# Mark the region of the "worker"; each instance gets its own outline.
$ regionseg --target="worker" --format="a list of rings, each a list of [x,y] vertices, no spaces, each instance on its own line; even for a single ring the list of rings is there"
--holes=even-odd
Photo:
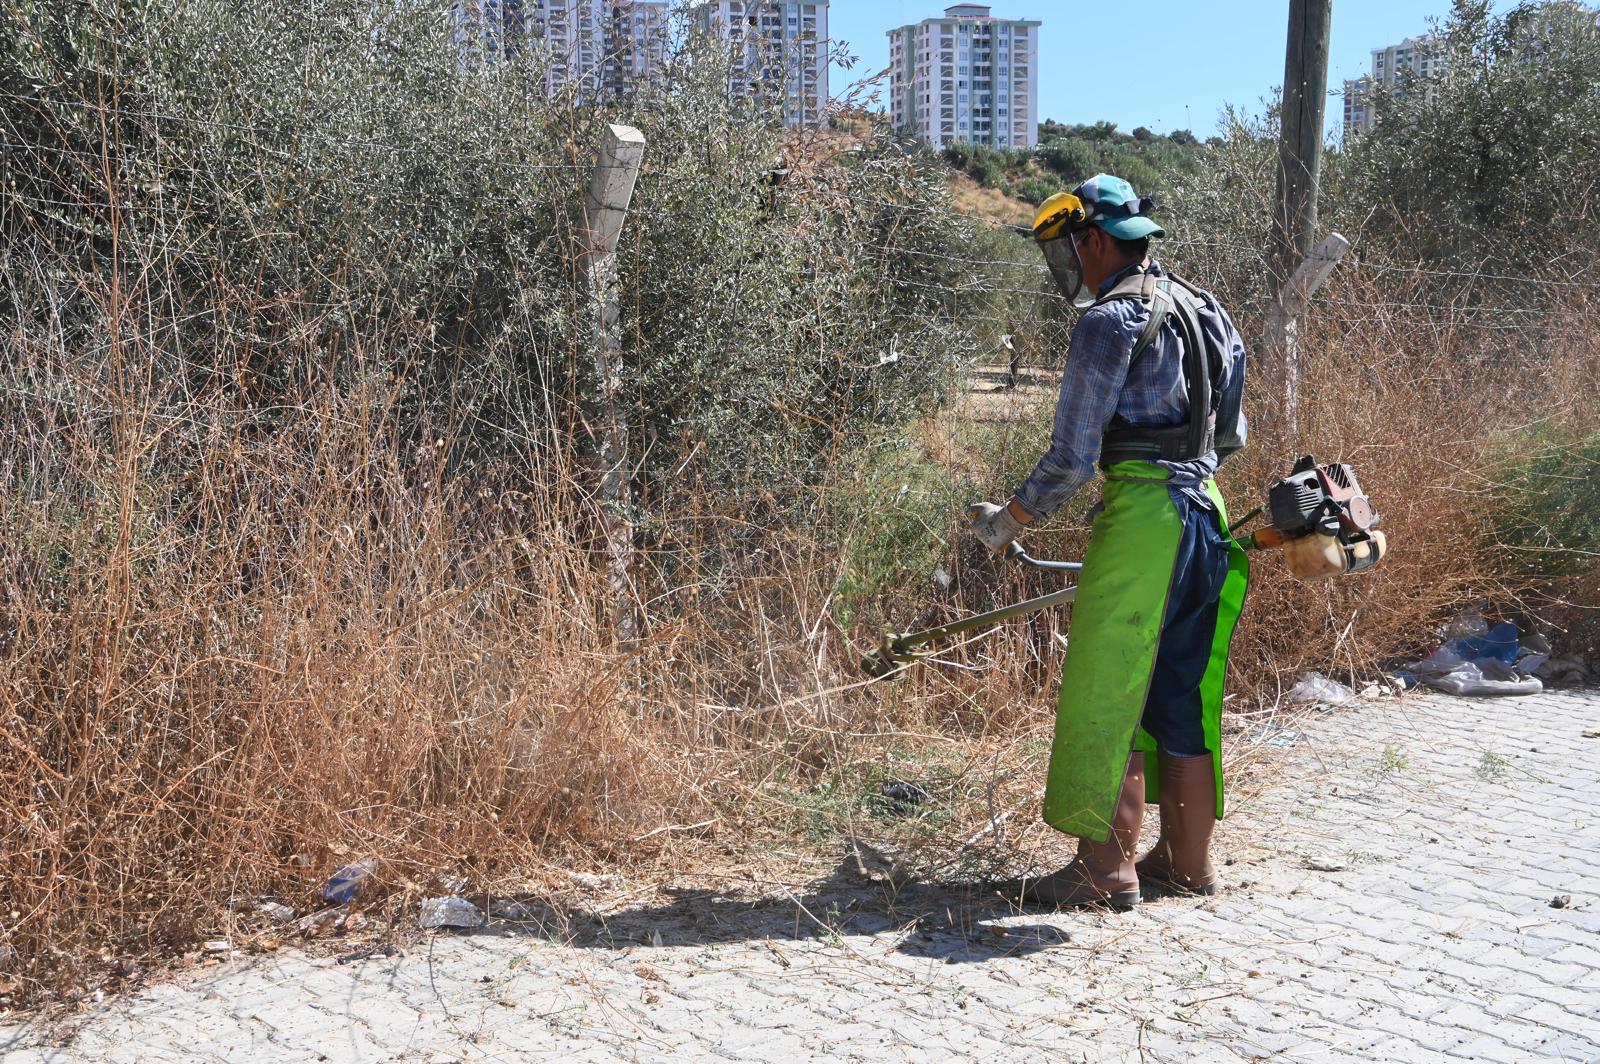
[[[1221,462],[1245,445],[1246,421],[1241,409],[1245,364],[1244,343],[1217,299],[1177,278],[1149,255],[1149,241],[1167,234],[1149,215],[1155,204],[1122,179],[1102,174],[1044,201],[1032,229],[1062,296],[1084,310],[1070,340],[1049,449],[1005,506],[982,502],[971,507],[972,530],[990,549],[1001,553],[1021,531],[1055,513],[1093,479],[1097,464],[1105,475],[1101,502],[1091,511],[1092,528],[1074,607],[1045,791],[1043,819],[1079,841],[1077,856],[1067,867],[1023,884],[1022,898],[1063,907],[1086,905],[1131,909],[1144,890],[1213,894],[1218,880],[1208,853],[1214,826],[1223,809],[1219,722],[1230,640],[1242,605],[1248,573],[1246,556],[1228,534],[1223,500],[1212,478]],[[1134,859],[1146,800],[1160,804],[1160,839],[1142,860]]]

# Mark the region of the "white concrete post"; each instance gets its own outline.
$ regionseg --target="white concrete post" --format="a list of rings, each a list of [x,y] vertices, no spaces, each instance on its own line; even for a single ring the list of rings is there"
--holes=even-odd
[[[635,594],[630,570],[633,554],[630,481],[627,452],[628,428],[626,412],[617,399],[623,382],[620,298],[615,253],[642,162],[646,137],[638,130],[624,125],[607,125],[584,204],[584,245],[579,265],[589,281],[592,301],[595,394],[591,396],[592,415],[598,420],[599,509],[613,599],[613,621],[617,637],[627,643],[636,637]]]
[[[1298,437],[1298,410],[1301,382],[1298,336],[1298,321],[1311,297],[1350,248],[1350,242],[1339,233],[1332,233],[1323,239],[1306,259],[1298,266],[1275,300],[1268,305],[1266,326],[1270,365],[1282,365],[1284,373],[1283,427],[1289,442]]]

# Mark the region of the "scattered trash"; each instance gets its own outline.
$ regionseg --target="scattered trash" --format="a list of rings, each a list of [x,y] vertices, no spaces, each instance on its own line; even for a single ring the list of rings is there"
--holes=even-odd
[[[402,952],[392,945],[383,945],[383,946],[360,950],[336,957],[336,963],[342,965],[361,961],[377,957],[392,957]]]
[[[352,864],[343,866],[334,872],[324,889],[323,896],[328,900],[340,905],[348,904],[354,900],[361,889],[361,884],[377,869],[377,862],[371,858],[365,858]]]
[[[370,918],[359,909],[353,909],[345,914],[338,922],[338,928],[345,933],[358,931],[370,923]]]
[[[1303,745],[1309,741],[1309,736],[1305,731],[1289,728],[1271,721],[1266,721],[1254,728],[1246,735],[1249,741],[1263,744],[1280,749],[1291,749]]]
[[[932,583],[937,590],[941,592],[948,592],[951,588],[953,579],[949,573],[941,567],[936,567],[931,576]]]
[[[1516,696],[1540,693],[1544,684],[1536,677],[1523,675],[1506,665],[1491,660],[1483,662],[1453,662],[1435,672],[1423,674],[1423,684],[1451,694],[1473,697]],[[1427,668],[1427,662],[1418,667]]]
[[[255,911],[260,914],[275,922],[286,922],[294,918],[295,910],[290,906],[283,903],[271,900],[265,900],[258,903]]]
[[[513,899],[494,899],[490,902],[489,910],[492,915],[499,919],[513,921],[525,921],[537,919],[544,910],[535,903]]]
[[[475,904],[456,896],[428,898],[422,902],[419,917],[419,926],[425,929],[442,928],[477,928],[485,923],[485,915]]]
[[[1549,907],[1557,909],[1561,909],[1570,908],[1572,904],[1572,896],[1566,894],[1554,896],[1549,903]]]
[[[1338,872],[1348,870],[1349,866],[1347,862],[1332,857],[1307,857],[1304,862],[1304,867],[1312,871],[1329,872]]]
[[[1317,672],[1304,673],[1297,683],[1290,688],[1284,697],[1290,702],[1314,702],[1340,706],[1355,697],[1352,689]]]
[[[619,884],[616,876],[608,874],[604,875],[580,872],[569,872],[568,874],[574,883],[586,889],[595,890],[613,889]]]
[[[464,893],[467,889],[469,882],[467,878],[463,876],[448,874],[439,874],[433,878],[432,885],[444,894],[455,895]]]
[[[1553,687],[1579,687],[1588,685],[1595,675],[1590,663],[1579,655],[1564,655],[1556,657],[1551,657],[1533,671],[1546,684]]]
[[[1585,738],[1600,738],[1600,728],[1588,728],[1583,730],[1582,735]]]
[[[325,909],[302,918],[297,925],[298,932],[306,939],[315,939],[334,930],[339,920],[340,914],[337,909]]]
[[[1441,634],[1442,642],[1447,643],[1487,633],[1489,626],[1483,617],[1480,605],[1472,605],[1461,610],[1445,627]]]
[[[901,815],[907,815],[917,807],[931,800],[932,796],[926,789],[912,782],[896,779],[889,779],[882,785],[880,793],[892,811]]]
[[[1416,673],[1406,669],[1394,669],[1387,674],[1400,690],[1405,691],[1416,687],[1421,683],[1420,678]]]
[[[225,954],[231,952],[232,947],[229,941],[224,939],[214,939],[203,942],[203,952],[210,954]]]
[[[1508,622],[1490,627],[1483,620],[1479,611],[1474,608],[1460,614],[1447,631],[1447,641],[1412,668],[1423,684],[1452,694],[1475,697],[1526,695],[1542,692],[1544,684],[1534,673],[1549,660],[1548,643],[1536,635],[1522,642],[1517,625]]]

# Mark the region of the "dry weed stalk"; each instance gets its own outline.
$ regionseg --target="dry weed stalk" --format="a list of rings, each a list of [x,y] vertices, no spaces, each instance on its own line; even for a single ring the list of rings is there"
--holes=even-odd
[[[454,366],[439,367],[411,308],[356,300],[334,255],[296,287],[224,270],[198,276],[172,245],[188,223],[181,200],[165,225],[130,226],[121,212],[130,190],[92,167],[68,180],[97,229],[76,242],[47,227],[26,231],[5,260],[10,304],[52,309],[7,323],[0,348],[0,405],[14,442],[0,458],[5,534],[0,544],[0,899],[0,974],[16,997],[110,986],[150,955],[236,926],[261,892],[309,903],[332,867],[361,856],[380,859],[379,883],[397,889],[449,872],[481,884],[558,865],[642,866],[747,846],[757,829],[792,832],[815,788],[922,750],[948,750],[946,844],[1026,818],[1068,618],[1047,614],[951,649],[896,687],[866,686],[852,670],[868,624],[839,622],[854,540],[875,517],[859,490],[848,415],[820,394],[786,415],[828,436],[809,499],[741,499],[763,515],[750,519],[695,478],[655,486],[640,543],[646,638],[622,648],[608,634],[609,593],[584,530],[594,521],[571,375],[538,380],[539,422],[493,422],[493,402],[529,384],[471,362],[465,311]],[[1307,322],[1305,429],[1296,441],[1261,433],[1225,478],[1236,509],[1246,509],[1301,450],[1354,462],[1383,511],[1395,554],[1373,575],[1330,587],[1299,587],[1264,558],[1234,657],[1236,706],[1271,704],[1285,677],[1312,666],[1365,677],[1382,658],[1423,648],[1442,610],[1503,588],[1482,549],[1483,455],[1497,436],[1539,419],[1581,417],[1600,363],[1600,325],[1581,299],[1517,330],[1492,331],[1425,276],[1350,269]],[[996,571],[961,537],[954,506],[921,514],[957,582],[948,596],[919,581],[867,605],[903,626],[1040,590],[1043,577]],[[992,491],[1043,438],[1019,431],[993,453],[927,448],[952,496],[980,483]],[[1080,555],[1085,530],[1072,514],[1040,535],[1040,554]],[[508,333],[575,308],[526,305]],[[850,798],[827,815],[853,829],[860,811]],[[821,320],[816,348],[854,342]],[[1248,337],[1258,316],[1244,289],[1236,309]],[[569,259],[570,231],[556,229],[551,254]],[[1258,371],[1251,411],[1273,402]],[[525,446],[488,447],[485,425]],[[280,233],[252,232],[266,259]]]

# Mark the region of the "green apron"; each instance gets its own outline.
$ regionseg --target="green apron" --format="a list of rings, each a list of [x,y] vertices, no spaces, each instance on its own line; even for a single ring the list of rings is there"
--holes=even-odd
[[[1125,461],[1108,469],[1101,512],[1095,519],[1073,610],[1044,803],[1044,820],[1067,834],[1105,842],[1132,749],[1154,752],[1157,744],[1140,726],[1175,568],[1182,520],[1170,496],[1165,471],[1144,461]],[[1223,795],[1220,716],[1229,646],[1242,607],[1248,579],[1248,559],[1241,547],[1229,536],[1229,570],[1221,595],[1210,660],[1201,685],[1204,733],[1216,770],[1217,816],[1223,815]],[[1215,518],[1225,533],[1227,519],[1221,495],[1211,480],[1204,487],[1216,507]],[[1158,773],[1147,772],[1147,801],[1157,800]]]

